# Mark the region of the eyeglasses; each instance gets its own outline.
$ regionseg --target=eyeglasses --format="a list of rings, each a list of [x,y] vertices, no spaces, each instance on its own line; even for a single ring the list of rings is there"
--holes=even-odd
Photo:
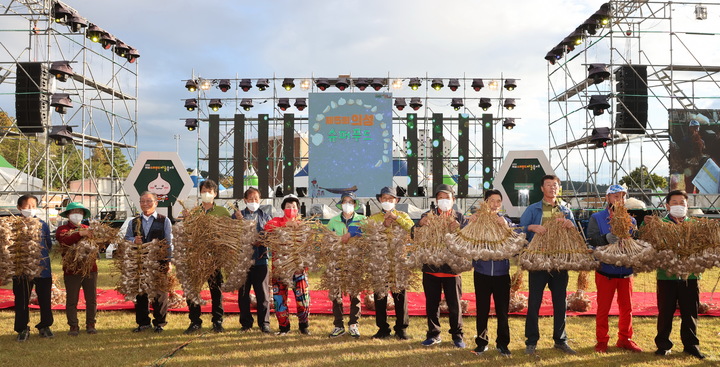
[[[153,203],[156,201],[152,200],[140,200],[140,203]]]

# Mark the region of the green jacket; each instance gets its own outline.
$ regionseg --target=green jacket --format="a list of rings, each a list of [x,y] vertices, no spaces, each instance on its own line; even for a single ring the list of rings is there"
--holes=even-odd
[[[330,230],[334,231],[337,235],[341,236],[348,232],[348,227],[359,227],[361,222],[367,218],[364,216],[355,212],[353,217],[347,226],[343,223],[341,214],[330,219],[326,225]]]
[[[212,208],[204,213],[206,213],[206,214],[219,217],[231,217],[231,213],[228,210],[228,209],[223,206],[218,205],[214,204]]]
[[[673,276],[669,275],[664,269],[657,269],[657,280],[685,280],[677,275]],[[702,274],[690,274],[687,279],[700,279]],[[665,222],[673,222],[670,218],[668,214],[667,216],[662,219]],[[688,221],[692,219],[686,216],[684,221]]]
[[[404,212],[396,210],[397,209],[392,209],[397,217],[393,225],[397,225],[408,231],[409,233],[415,224],[408,214]],[[384,209],[383,211],[373,214],[368,218],[368,220],[381,223],[384,221],[385,215]]]

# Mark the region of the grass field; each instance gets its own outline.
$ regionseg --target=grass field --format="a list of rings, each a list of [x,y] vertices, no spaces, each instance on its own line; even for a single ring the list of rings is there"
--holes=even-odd
[[[424,338],[427,323],[424,317],[411,317],[409,332],[414,338],[409,341],[388,340],[378,341],[369,338],[376,330],[373,318],[360,319],[362,338],[356,340],[346,336],[328,340],[327,335],[332,327],[332,316],[311,315],[312,336],[306,336],[294,333],[284,337],[263,335],[256,330],[240,335],[238,315],[228,315],[225,322],[226,334],[207,333],[190,337],[182,333],[188,324],[187,313],[170,313],[165,333],[157,335],[151,332],[136,334],[129,332],[134,326],[134,314],[130,312],[98,312],[98,335],[83,334],[76,338],[65,335],[68,329],[64,313],[55,311],[54,339],[40,339],[34,328],[30,340],[24,344],[15,342],[12,310],[0,311],[0,366],[145,366],[154,364],[172,366],[294,365],[331,366],[355,365],[393,366],[442,365],[555,366],[571,365],[602,366],[681,366],[720,365],[720,319],[708,317],[700,318],[698,330],[702,351],[709,357],[703,362],[681,353],[678,317],[675,323],[672,338],[677,344],[669,357],[654,356],[655,317],[634,317],[635,341],[646,351],[642,353],[628,353],[613,347],[604,355],[594,353],[595,333],[594,317],[569,317],[567,323],[570,345],[578,351],[577,356],[567,356],[552,348],[552,317],[540,318],[541,339],[538,345],[538,358],[524,355],[524,317],[510,317],[512,358],[506,360],[493,350],[479,357],[469,352],[474,348],[475,318],[464,318],[467,349],[459,350],[453,347],[447,332],[442,335],[444,343],[427,349],[419,344]],[[100,260],[99,288],[112,288],[115,281],[110,273],[110,260]],[[635,290],[651,292],[655,289],[654,274],[642,274],[636,278]],[[708,292],[712,290],[720,270],[715,269],[704,275],[705,280],[701,281],[701,291]],[[59,258],[53,258],[54,269],[58,277],[58,285],[62,287]],[[469,272],[464,278],[464,292],[472,291],[472,277]],[[32,311],[30,326],[36,324],[40,314]],[[617,318],[611,317],[611,332],[616,329]],[[495,322],[490,320],[490,333],[494,339]],[[315,274],[311,279],[311,287],[319,282]],[[448,329],[447,318],[441,320],[444,330]],[[291,319],[293,328],[297,328],[297,319]],[[271,327],[278,329],[273,315]],[[568,289],[575,290],[574,279]],[[206,327],[209,323],[209,316],[204,316]],[[616,340],[611,334],[611,343]]]

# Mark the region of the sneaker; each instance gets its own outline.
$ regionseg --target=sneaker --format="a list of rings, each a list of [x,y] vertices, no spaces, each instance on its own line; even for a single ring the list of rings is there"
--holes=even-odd
[[[189,335],[189,334],[193,334],[200,331],[202,327],[201,324],[199,324],[191,323],[188,328],[184,331],[184,334]]]
[[[253,327],[248,327],[242,326],[244,327],[241,327],[239,331],[240,333],[244,333],[249,332],[252,328]]]
[[[498,346],[497,348],[502,357],[510,357],[512,353],[511,352],[508,348],[507,346]]]
[[[221,323],[213,323],[212,331],[215,333],[222,333],[226,331]]]
[[[275,335],[280,336],[284,336],[289,334],[290,332],[290,330],[281,330],[277,332],[276,331]]]
[[[578,353],[572,349],[567,343],[557,344],[557,342],[554,346],[555,349],[558,349],[565,353],[570,355],[574,355]]]
[[[642,349],[632,340],[618,340],[616,344],[617,347],[619,348],[628,350],[632,352],[636,352],[637,353],[642,352]]]
[[[425,340],[426,341],[421,342],[421,346],[422,345],[426,347],[434,346],[435,345],[441,343],[441,339],[438,337],[430,337]]]
[[[655,351],[654,354],[660,356],[666,356],[671,354],[671,350],[670,350],[659,349]]]
[[[299,323],[299,330],[301,334],[306,335],[311,335],[311,333],[309,329],[309,324],[307,323]]]
[[[370,338],[377,339],[386,339],[390,337],[391,337],[391,332],[388,330],[379,330]]]
[[[330,338],[333,338],[341,336],[345,334],[345,329],[340,327],[335,327],[329,335]]]
[[[456,348],[463,349],[467,346],[466,345],[463,339],[453,339],[453,343]]]
[[[527,345],[525,351],[526,354],[531,355],[536,355],[536,345]]]
[[[359,331],[359,327],[358,324],[353,324],[349,325],[349,333],[351,337],[355,338],[359,338],[361,335]]]
[[[49,327],[44,327],[38,329],[40,336],[44,338],[52,338],[55,336]]]
[[[595,349],[595,352],[600,353],[607,353],[608,345],[608,343],[606,342],[597,342],[594,349]]]
[[[93,335],[97,334],[97,330],[94,323],[92,324],[87,324],[86,327],[86,332],[91,335]]]
[[[273,333],[272,332],[272,331],[269,326],[264,326],[261,328],[261,332],[267,334]]]
[[[79,335],[79,327],[77,326],[70,326],[70,329],[68,333],[69,336],[73,336],[75,337]]]
[[[471,352],[479,356],[485,353],[488,349],[487,345],[482,347],[478,346]]]
[[[413,338],[404,331],[398,331],[400,332],[396,332],[395,335],[396,339],[401,340],[409,340]]]
[[[695,347],[691,348],[686,348],[682,351],[685,353],[695,357],[702,360],[703,359],[705,359],[705,355],[700,352],[699,348]]]
[[[149,325],[140,325],[131,331],[134,333],[137,333],[142,332],[151,328],[151,325],[147,324]]]
[[[30,335],[30,331],[29,327],[23,331],[19,333],[16,340],[19,342],[24,342],[28,340]]]
[[[155,326],[154,331],[155,333],[159,333],[158,334],[163,332],[164,331],[163,327],[158,325],[159,326]]]

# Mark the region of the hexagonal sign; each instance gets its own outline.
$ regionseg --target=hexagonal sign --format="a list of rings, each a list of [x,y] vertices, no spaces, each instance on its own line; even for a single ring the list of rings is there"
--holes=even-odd
[[[528,205],[541,200],[543,195],[540,189],[540,181],[544,175],[555,174],[544,152],[540,150],[529,150],[527,151],[510,151],[507,155],[494,180],[494,187],[503,193],[503,206],[509,216],[514,217],[519,217]]]
[[[170,207],[174,216],[183,209],[177,200],[186,200],[193,187],[193,183],[178,154],[174,152],[141,152],[136,162],[124,183],[124,187],[135,207],[139,209],[139,197],[142,192],[149,191],[158,195],[158,212],[167,215]]]

